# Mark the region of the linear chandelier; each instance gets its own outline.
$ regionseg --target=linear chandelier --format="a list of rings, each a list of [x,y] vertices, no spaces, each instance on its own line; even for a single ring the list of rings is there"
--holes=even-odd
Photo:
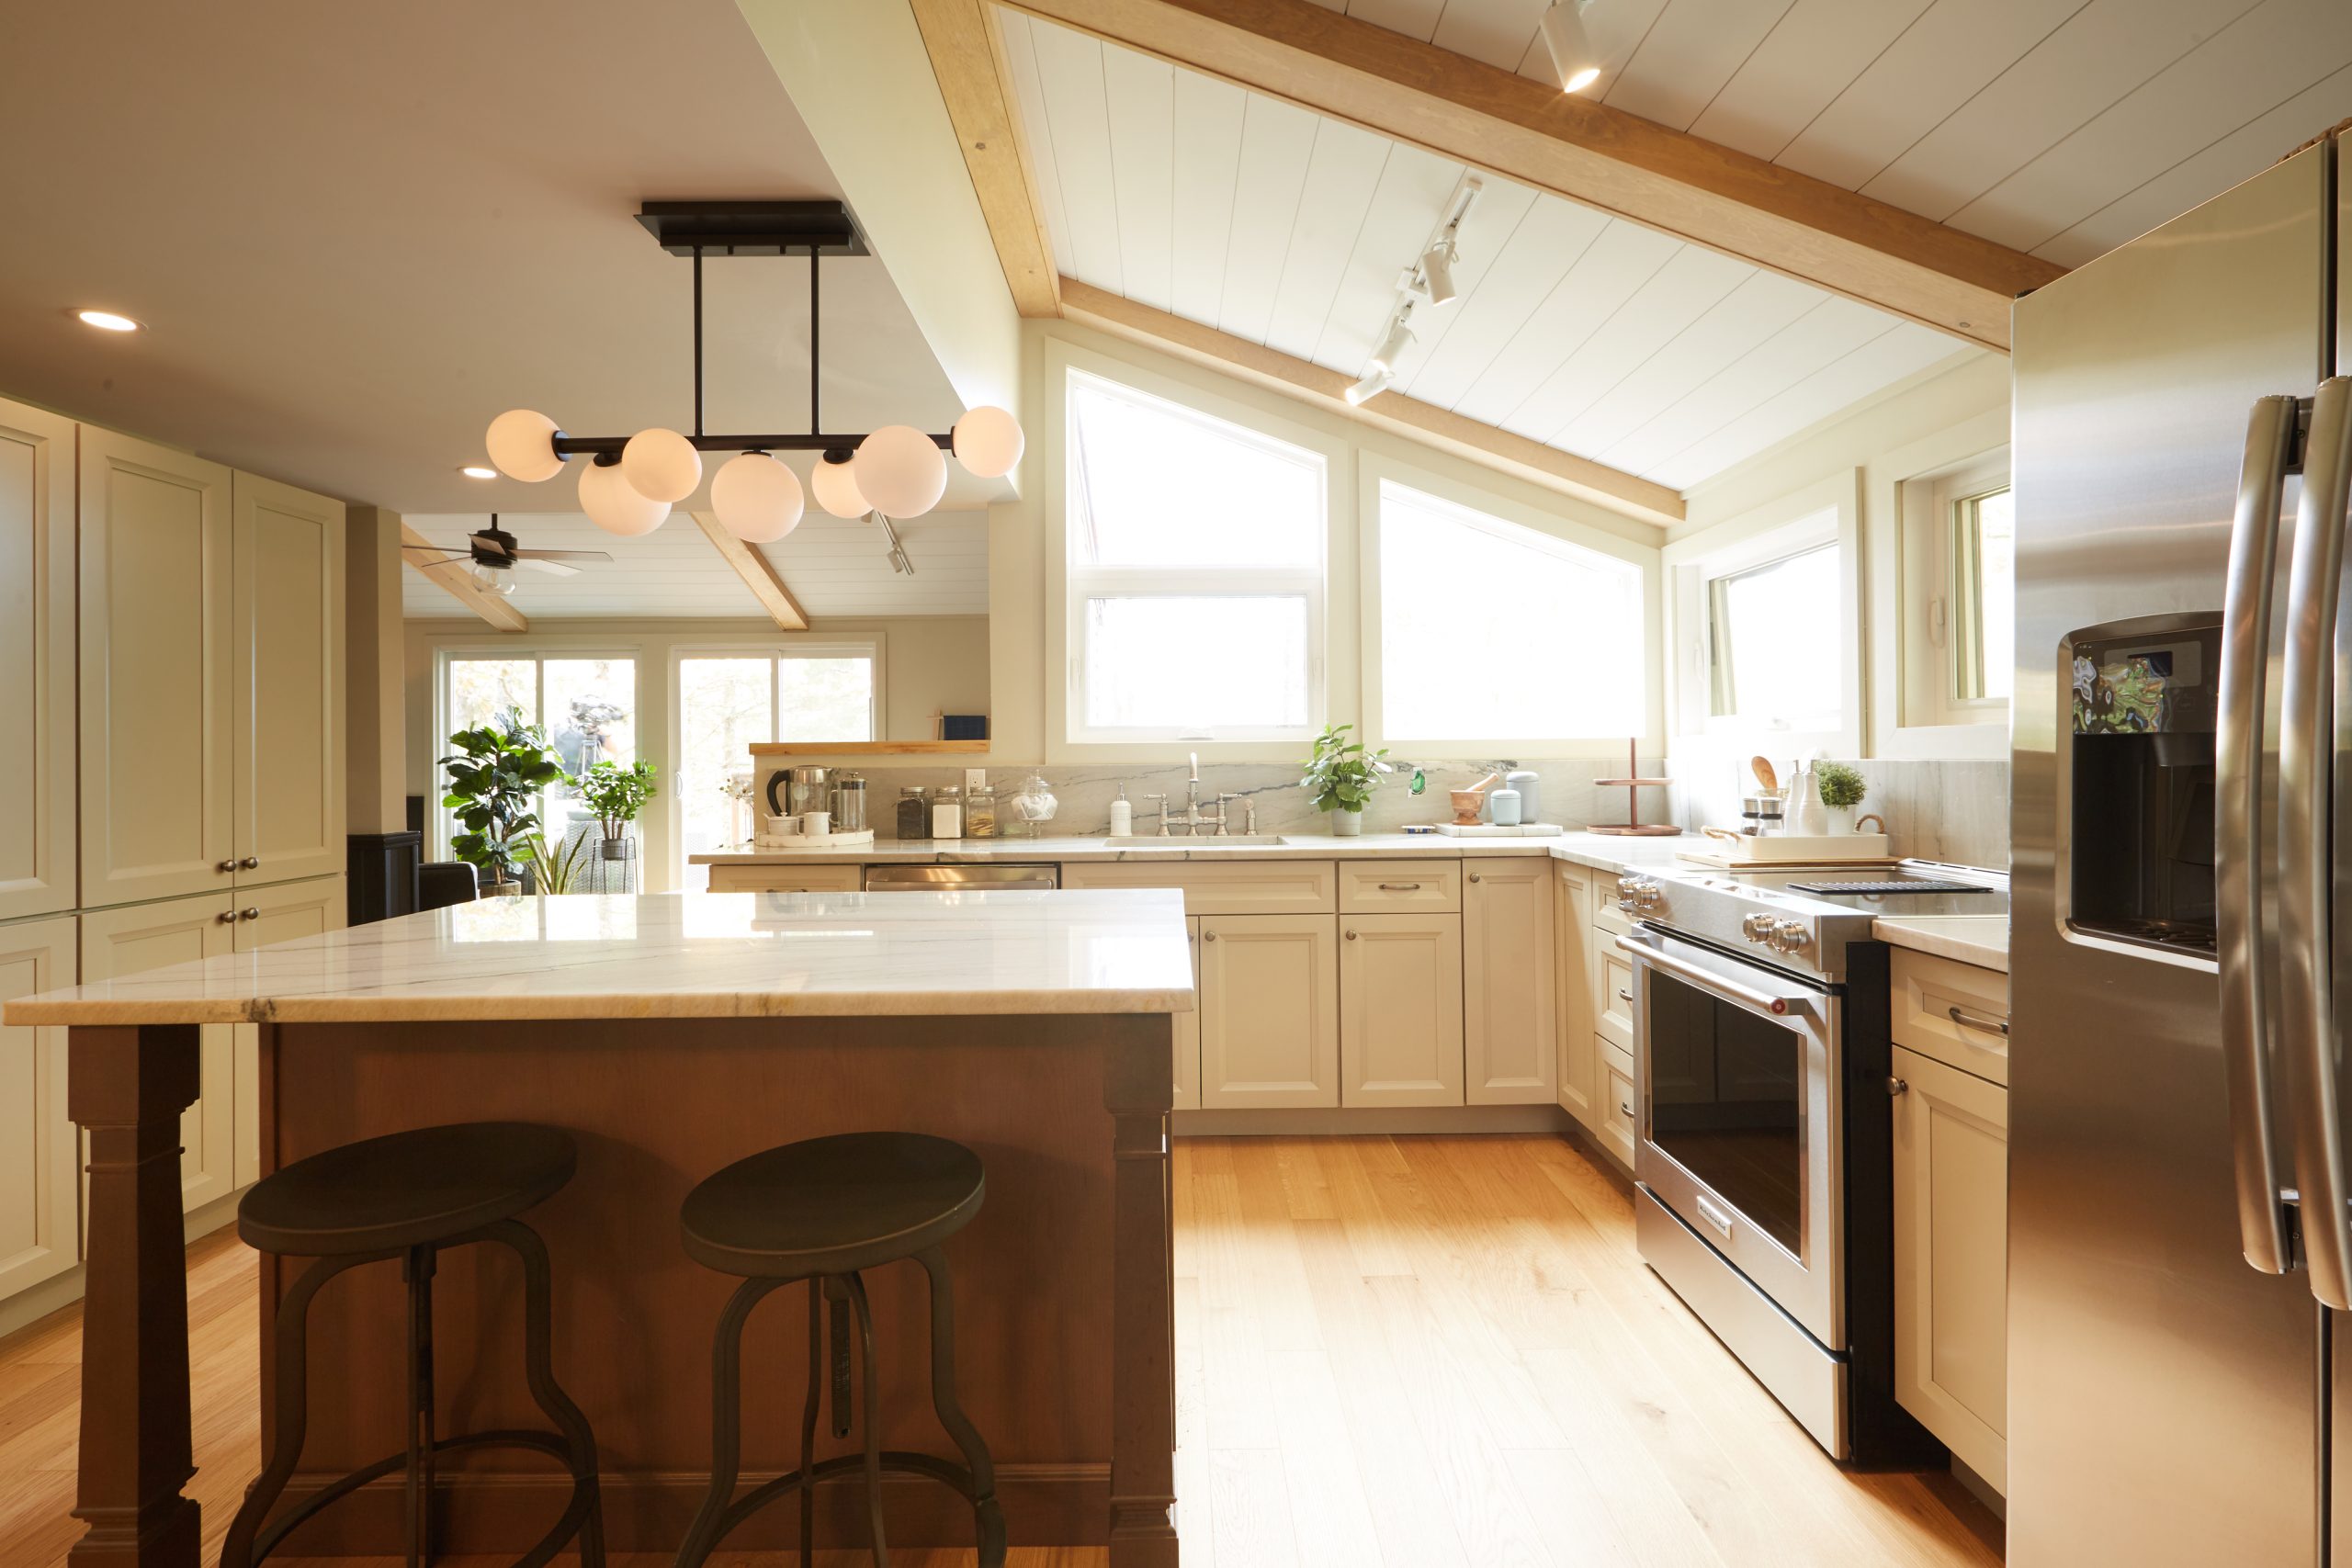
[[[534,483],[554,478],[575,457],[588,457],[578,480],[581,508],[600,528],[623,537],[649,534],[702,483],[704,452],[737,452],[712,478],[709,502],[722,527],[749,543],[773,543],[792,533],[806,510],[802,486],[792,469],[771,454],[779,450],[812,450],[822,454],[808,487],[823,510],[840,518],[919,516],[933,509],[945,492],[948,450],[975,476],[1000,478],[1019,463],[1026,439],[1014,415],[1000,407],[968,409],[948,434],[932,434],[900,423],[861,434],[822,433],[820,417],[820,265],[822,255],[870,255],[865,236],[843,202],[822,201],[672,201],[646,203],[637,219],[671,254],[692,257],[693,270],[694,431],[689,434],[657,425],[627,436],[573,436],[536,410],[513,409],[490,423],[485,442],[491,461],[507,477]],[[712,434],[704,430],[702,264],[705,254],[786,256],[805,252],[809,263],[810,430],[804,434]]]

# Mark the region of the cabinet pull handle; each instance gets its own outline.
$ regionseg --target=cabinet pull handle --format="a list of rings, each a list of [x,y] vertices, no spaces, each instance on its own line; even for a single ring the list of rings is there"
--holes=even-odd
[[[259,857],[244,857],[238,863],[239,868],[246,870],[257,869],[261,863]]]
[[[220,874],[232,874],[237,869],[238,862],[233,858],[220,861],[217,866],[217,872]]]
[[[1414,891],[1419,890],[1422,885],[1417,882],[1397,884],[1384,883],[1378,884],[1378,890],[1393,892]]]
[[[239,917],[234,910],[223,909],[215,915],[216,923],[230,924],[235,923]]]
[[[260,912],[257,908],[249,907],[239,911],[238,919],[244,920],[251,920],[257,919]]]
[[[1621,987],[1616,990],[1617,998],[1630,1006],[1634,999],[1627,989]]]
[[[1212,942],[1217,941],[1217,934],[1214,931],[1204,931],[1203,936],[1203,941]]]
[[[1358,934],[1356,931],[1351,930],[1345,933],[1346,940],[1352,942],[1358,940]]]
[[[1996,1033],[2005,1039],[2008,1037],[2009,1027],[2007,1021],[1971,1012],[1957,1005],[1947,1007],[1947,1015],[1955,1025]]]
[[[1470,873],[1467,879],[1470,883],[1478,884],[1482,882],[1483,878],[1482,874],[1476,873]]]
[[[1886,1080],[1886,1088],[1890,1097],[1899,1097],[1907,1091],[1908,1086],[1906,1080],[1899,1077],[1890,1075]]]

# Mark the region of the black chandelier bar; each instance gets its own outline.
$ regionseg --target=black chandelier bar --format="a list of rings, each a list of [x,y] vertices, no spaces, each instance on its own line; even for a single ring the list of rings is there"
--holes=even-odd
[[[697,451],[820,451],[830,464],[847,463],[867,434],[820,434],[820,258],[824,254],[856,256],[871,254],[865,238],[845,203],[828,201],[648,201],[637,219],[670,254],[690,257],[693,263],[693,371],[695,428],[686,438]],[[708,434],[704,432],[703,260],[706,253],[725,255],[808,255],[809,263],[811,432],[746,434]],[[618,463],[630,436],[574,436],[560,432],[550,438],[552,448],[560,457],[592,457],[600,467]],[[943,450],[953,451],[953,434],[930,434],[929,438]]]

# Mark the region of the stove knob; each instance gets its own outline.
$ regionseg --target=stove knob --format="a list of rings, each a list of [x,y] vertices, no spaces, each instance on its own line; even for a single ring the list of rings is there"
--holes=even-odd
[[[1772,927],[1770,944],[1775,951],[1782,953],[1795,953],[1801,951],[1810,943],[1810,932],[1803,922],[1792,919],[1780,921]]]
[[[1750,914],[1745,918],[1742,923],[1743,933],[1750,942],[1764,942],[1771,937],[1776,922],[1770,915],[1759,912]]]
[[[1656,879],[1639,879],[1634,892],[1634,897],[1637,906],[1645,910],[1656,909],[1664,904],[1664,888]]]

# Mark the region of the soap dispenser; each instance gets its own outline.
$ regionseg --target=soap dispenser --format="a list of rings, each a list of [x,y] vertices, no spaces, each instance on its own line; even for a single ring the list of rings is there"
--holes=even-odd
[[[1133,806],[1125,794],[1124,781],[1120,782],[1116,797],[1111,805],[1109,834],[1113,837],[1133,836]]]

